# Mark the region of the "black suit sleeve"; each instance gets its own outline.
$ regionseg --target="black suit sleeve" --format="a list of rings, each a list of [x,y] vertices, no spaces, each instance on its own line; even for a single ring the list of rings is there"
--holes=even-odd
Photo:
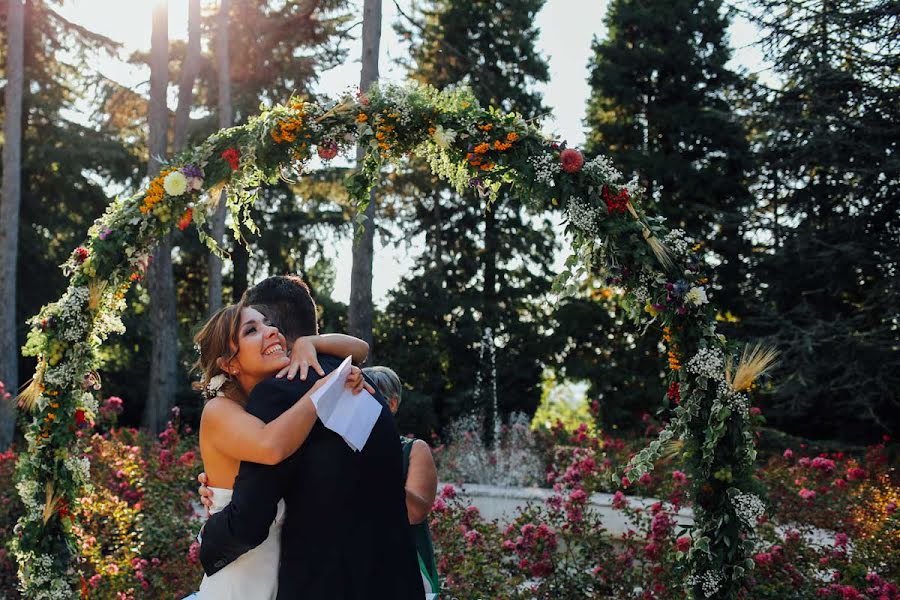
[[[235,560],[241,555],[262,543],[267,538],[270,526],[277,514],[278,501],[284,496],[284,487],[287,482],[292,462],[290,458],[277,465],[264,465],[242,461],[234,486],[231,502],[221,511],[211,516],[204,526],[200,551],[200,560],[207,575],[211,575]],[[304,395],[312,385],[313,381],[301,382],[270,379],[260,383],[254,388],[246,410],[267,423],[275,419]]]

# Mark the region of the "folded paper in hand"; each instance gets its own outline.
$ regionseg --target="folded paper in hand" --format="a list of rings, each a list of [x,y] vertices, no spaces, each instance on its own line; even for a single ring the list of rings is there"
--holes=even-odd
[[[355,395],[345,385],[351,366],[351,357],[347,357],[336,370],[334,376],[311,395],[311,399],[316,409],[318,417],[327,428],[341,435],[349,446],[357,452],[363,448],[381,412],[382,406],[366,389]]]

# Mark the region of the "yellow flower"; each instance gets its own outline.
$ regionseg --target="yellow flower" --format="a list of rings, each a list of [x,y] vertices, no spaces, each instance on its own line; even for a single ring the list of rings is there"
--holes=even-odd
[[[650,303],[647,303],[644,308],[645,312],[649,313],[652,317],[653,317],[657,316],[658,312]]]

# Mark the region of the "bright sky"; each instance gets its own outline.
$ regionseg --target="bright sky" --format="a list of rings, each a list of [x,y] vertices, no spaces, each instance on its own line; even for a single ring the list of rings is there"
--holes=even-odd
[[[589,92],[587,67],[593,37],[606,35],[603,20],[608,0],[548,0],[537,19],[540,36],[537,42],[538,49],[550,59],[550,84],[541,86],[546,102],[553,110],[553,115],[544,121],[545,129],[556,133],[572,145],[584,142],[583,120]],[[163,0],[68,0],[60,11],[66,18],[125,45],[119,60],[98,59],[98,67],[105,75],[145,93],[149,76],[148,70],[128,65],[124,60],[133,50],[149,50],[151,13],[154,4]],[[384,246],[376,239],[374,296],[377,304],[383,305],[388,291],[394,287],[411,265],[405,247]],[[399,16],[392,0],[383,0],[383,21],[380,69],[382,79],[401,81],[405,75],[395,64],[393,60],[405,52],[392,26]],[[319,89],[326,94],[335,94],[358,84],[360,43],[356,40],[348,45],[350,61],[321,75]],[[734,64],[756,72],[762,63],[759,51],[751,45],[756,36],[752,25],[736,21],[731,30],[732,44],[736,49]],[[351,259],[351,240],[337,240],[334,250],[337,278],[333,297],[348,303]],[[187,0],[169,0],[169,38],[186,38]],[[215,10],[218,0],[202,0],[205,12]],[[411,0],[397,0],[408,15]],[[357,14],[361,14],[362,0],[354,0]],[[414,246],[409,252],[418,252]]]

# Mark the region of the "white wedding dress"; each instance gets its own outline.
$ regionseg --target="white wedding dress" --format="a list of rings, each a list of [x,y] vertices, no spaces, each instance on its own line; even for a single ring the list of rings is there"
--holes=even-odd
[[[204,576],[198,592],[192,598],[199,600],[275,600],[277,595],[281,540],[281,531],[285,516],[285,504],[281,499],[274,522],[270,526],[268,537],[263,543],[242,555],[236,560],[211,576]],[[209,514],[217,513],[230,503],[233,490],[211,487],[213,504]]]

